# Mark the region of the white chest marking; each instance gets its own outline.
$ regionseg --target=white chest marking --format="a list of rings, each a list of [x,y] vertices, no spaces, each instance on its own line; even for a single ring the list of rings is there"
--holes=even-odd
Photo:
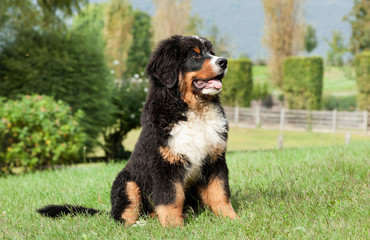
[[[222,115],[218,108],[214,105],[210,105],[202,110],[190,110],[187,114],[187,121],[181,121],[175,125],[170,133],[171,137],[169,138],[168,145],[174,154],[178,154],[185,155],[191,163],[188,167],[185,179],[185,183],[199,176],[202,164],[207,155],[211,155],[213,148],[220,145],[226,147],[226,141],[218,134],[226,132],[227,120]]]

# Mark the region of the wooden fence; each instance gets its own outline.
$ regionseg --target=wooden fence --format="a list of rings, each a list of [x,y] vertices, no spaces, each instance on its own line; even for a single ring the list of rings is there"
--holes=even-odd
[[[307,130],[330,131],[335,132],[338,130],[346,130],[361,131],[365,133],[370,129],[370,115],[367,111],[359,112],[335,111],[337,110],[329,111],[320,111],[298,110],[290,110],[282,108],[279,110],[264,108],[258,106],[254,108],[228,107],[224,107],[226,115],[230,123],[235,125],[251,127],[258,127],[277,128],[281,130],[286,129],[303,129]]]

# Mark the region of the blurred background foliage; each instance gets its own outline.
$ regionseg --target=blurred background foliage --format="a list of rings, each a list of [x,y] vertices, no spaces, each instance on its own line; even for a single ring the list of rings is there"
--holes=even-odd
[[[129,131],[140,126],[140,116],[148,85],[145,69],[151,52],[157,41],[174,34],[192,35],[202,33],[213,42],[216,55],[228,57],[230,61],[228,75],[225,79],[222,100],[224,104],[231,106],[238,105],[248,107],[252,103],[270,107],[288,105],[284,84],[289,81],[289,86],[299,85],[299,76],[292,76],[292,65],[288,71],[283,71],[284,66],[291,56],[307,58],[320,42],[313,26],[304,22],[304,0],[293,0],[261,1],[265,14],[265,34],[263,41],[269,53],[268,58],[261,58],[252,62],[244,52],[234,56],[229,41],[230,37],[219,30],[217,25],[204,22],[201,15],[191,15],[192,0],[152,0],[156,11],[151,15],[139,9],[133,9],[129,0],[107,0],[102,3],[92,3],[86,0],[3,0],[0,3],[0,87],[1,107],[10,102],[23,99],[25,95],[44,95],[68,105],[71,109],[71,116],[78,115],[79,125],[84,132],[83,144],[77,144],[79,149],[83,145],[87,147],[87,152],[95,153],[97,148],[101,148],[107,158],[114,159],[128,158],[122,143]],[[317,99],[323,99],[312,105],[303,99],[298,108],[309,109],[317,109],[360,110],[367,109],[369,96],[369,54],[364,53],[370,49],[369,41],[370,31],[369,23],[370,5],[369,0],[354,0],[353,9],[342,19],[352,25],[352,36],[349,44],[344,40],[340,32],[334,31],[331,39],[324,39],[330,47],[325,60],[319,57],[317,61],[325,64],[310,73],[316,77],[311,82],[321,83],[315,91]],[[288,95],[293,102],[302,97],[302,87],[295,95]],[[76,153],[81,158],[70,158],[82,162],[81,148]],[[9,143],[9,137],[2,136],[0,141]],[[3,155],[10,146],[0,148]],[[299,65],[298,61],[293,63],[294,67]],[[44,165],[51,161],[42,161]]]
[[[52,97],[39,95],[26,95],[17,100],[8,100],[0,99],[0,166],[0,174],[17,173],[24,172],[41,168],[47,165],[64,164],[79,161],[82,148],[86,139],[86,135],[82,126],[83,118],[83,112],[79,110],[73,113],[70,106],[61,100],[55,101]]]

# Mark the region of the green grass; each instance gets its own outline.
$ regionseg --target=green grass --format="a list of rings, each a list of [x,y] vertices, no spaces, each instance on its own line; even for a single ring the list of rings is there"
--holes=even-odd
[[[267,66],[262,66],[254,65],[252,68],[253,83],[255,84],[257,83],[261,84],[268,83],[269,88],[269,92],[270,92],[275,95],[280,95],[282,92],[276,85],[272,84],[270,78],[268,68]]]
[[[260,129],[260,128],[255,129],[236,127],[231,126],[230,128],[228,144],[228,150],[231,151],[256,150],[268,150],[277,148],[277,141],[279,134],[279,130]],[[283,131],[284,139],[284,148],[312,146],[322,146],[336,144],[344,144],[346,133],[322,133],[302,131],[301,132],[295,131]],[[130,132],[123,143],[126,149],[131,151],[133,150],[140,133],[141,129],[137,129]],[[370,136],[359,133],[351,135],[351,140],[357,142],[357,141],[370,140]]]
[[[339,96],[344,95],[356,95],[358,91],[357,90],[357,84],[355,79],[353,70],[349,67],[340,67],[326,66],[325,69],[324,77],[323,94],[326,95],[335,95]]]
[[[346,145],[338,145],[310,148],[294,148],[282,150],[238,152],[228,153],[227,158],[230,171],[230,184],[232,191],[232,203],[241,220],[234,221],[219,219],[208,210],[195,214],[190,212],[184,228],[170,229],[161,229],[158,220],[142,216],[148,223],[142,227],[127,227],[117,224],[106,215],[90,217],[65,217],[55,220],[42,217],[35,213],[35,209],[50,203],[60,204],[65,203],[80,204],[108,211],[110,207],[109,193],[111,184],[115,176],[124,164],[117,163],[81,165],[52,171],[46,171],[0,179],[0,239],[271,239],[275,238],[288,239],[369,239],[370,213],[369,170],[370,140]]]
[[[356,95],[358,90],[357,89],[357,85],[354,76],[354,71],[349,67],[343,67],[325,66],[324,68],[323,91],[323,95]],[[253,78],[254,82],[259,82],[261,83],[268,82],[270,87],[270,91],[277,94],[281,93],[281,90],[272,84],[271,84],[267,66],[253,66]]]

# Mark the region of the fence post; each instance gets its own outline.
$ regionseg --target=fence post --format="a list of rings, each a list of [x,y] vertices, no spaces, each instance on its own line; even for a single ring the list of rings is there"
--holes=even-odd
[[[336,132],[337,124],[337,111],[335,108],[332,112],[332,132]]]
[[[364,110],[363,113],[363,131],[365,135],[367,133],[368,119],[368,114],[367,110]]]
[[[237,124],[239,123],[239,105],[237,105],[235,106],[234,115],[234,123]]]
[[[281,131],[278,136],[278,150],[279,150],[283,149],[283,145],[284,141],[283,133]]]
[[[348,145],[351,141],[351,133],[349,132],[347,132],[345,138],[345,144]]]
[[[256,114],[255,118],[256,122],[254,123],[256,123],[256,127],[260,127],[261,123],[261,108],[257,103],[256,109],[256,113],[255,111]]]
[[[285,122],[285,109],[283,106],[280,111],[280,131],[283,131],[284,130]]]

